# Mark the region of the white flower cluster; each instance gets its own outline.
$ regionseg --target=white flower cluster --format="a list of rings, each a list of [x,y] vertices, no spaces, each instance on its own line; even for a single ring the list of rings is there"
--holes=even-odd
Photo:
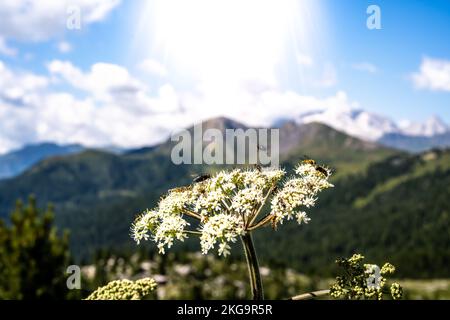
[[[160,252],[164,253],[166,247],[170,248],[175,239],[183,241],[189,233],[199,234],[202,253],[206,254],[219,242],[218,249],[219,255],[228,255],[230,251],[229,243],[236,241],[238,237],[250,231],[271,221],[280,223],[286,216],[289,220],[294,214],[299,223],[307,223],[309,219],[305,212],[294,212],[296,208],[300,206],[310,207],[314,205],[317,194],[320,190],[333,186],[327,182],[330,172],[323,168],[319,171],[314,164],[302,163],[296,170],[297,176],[281,184],[286,171],[277,169],[260,169],[246,170],[236,169],[230,172],[222,171],[207,180],[185,187],[170,190],[167,195],[160,200],[158,207],[153,210],[148,210],[138,217],[132,227],[132,235],[135,241],[148,240],[152,234],[152,238],[158,245]],[[266,217],[256,221],[265,204],[273,195],[271,211]],[[199,221],[198,230],[194,231],[185,230],[189,224],[185,219],[187,215]],[[279,185],[281,190],[276,192]]]
[[[239,236],[244,234],[244,224],[242,218],[236,215],[223,214],[219,214],[212,217],[202,225],[201,232],[200,241],[203,254],[207,254],[209,250],[213,248],[216,242],[220,241],[218,253],[225,256],[229,254],[230,250],[229,242],[235,242]]]
[[[184,209],[186,204],[189,203],[191,197],[190,192],[186,190],[181,192],[169,192],[168,195],[160,200],[158,208],[158,211],[165,214],[179,214],[183,213],[183,209]]]
[[[165,253],[165,245],[169,248],[173,245],[174,238],[175,239],[182,241],[186,238],[185,227],[190,224],[180,215],[172,214],[161,211],[154,211],[147,210],[144,214],[140,215],[135,221],[132,227],[132,237],[138,244],[142,240],[149,240],[149,232],[153,234],[153,239],[157,244],[160,253]]]
[[[154,211],[146,210],[143,214],[139,215],[135,220],[131,228],[131,235],[134,240],[139,244],[141,240],[148,240],[149,236],[148,232],[155,232],[156,228],[159,223],[158,212]]]
[[[289,220],[295,216],[299,224],[302,223],[308,223],[310,219],[304,211],[295,211],[302,206],[308,208],[314,206],[319,192],[334,186],[327,181],[331,173],[328,168],[318,167],[311,159],[311,162],[302,162],[295,170],[296,176],[290,180],[286,181],[282,188],[272,199],[271,205],[272,213],[276,222],[282,223],[285,218]]]

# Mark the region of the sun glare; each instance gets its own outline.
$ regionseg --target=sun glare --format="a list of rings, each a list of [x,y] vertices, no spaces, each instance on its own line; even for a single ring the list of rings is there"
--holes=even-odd
[[[187,72],[192,76],[211,81],[219,79],[230,81],[250,78],[271,79],[275,68],[285,56],[288,41],[294,40],[296,50],[303,50],[309,43],[308,37],[311,33],[305,22],[309,20],[312,8],[311,1],[299,0],[247,0],[243,1],[233,0],[154,0],[141,9],[140,32],[146,35],[146,52],[160,52],[166,62],[176,67],[178,71]]]

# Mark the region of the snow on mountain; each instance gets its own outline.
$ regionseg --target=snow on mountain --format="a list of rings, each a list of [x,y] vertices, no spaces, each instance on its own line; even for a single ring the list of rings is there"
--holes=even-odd
[[[399,127],[393,121],[388,118],[372,113],[363,110],[343,107],[327,108],[326,110],[315,111],[300,115],[296,120],[299,123],[306,123],[317,122],[322,123],[353,136],[360,138],[364,140],[373,141],[377,140],[386,134],[399,132]]]
[[[450,127],[441,119],[437,116],[432,116],[422,123],[409,121],[402,121],[398,124],[389,118],[381,115],[355,108],[342,105],[325,109],[316,110],[301,114],[295,119],[298,124],[316,122],[322,123],[353,136],[369,141],[376,141],[387,135],[395,134],[413,137],[432,137],[450,132]]]
[[[432,116],[422,123],[414,122],[406,120],[399,123],[399,125],[402,134],[410,136],[421,136],[430,137],[448,132],[450,129],[448,125],[441,119],[437,116]]]

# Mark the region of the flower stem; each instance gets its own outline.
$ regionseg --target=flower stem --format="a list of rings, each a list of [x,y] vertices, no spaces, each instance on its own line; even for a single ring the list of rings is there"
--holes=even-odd
[[[247,263],[249,273],[249,277],[252,295],[253,300],[263,300],[264,298],[262,281],[259,268],[258,261],[252,238],[250,232],[248,232],[244,235],[241,238],[243,245]]]

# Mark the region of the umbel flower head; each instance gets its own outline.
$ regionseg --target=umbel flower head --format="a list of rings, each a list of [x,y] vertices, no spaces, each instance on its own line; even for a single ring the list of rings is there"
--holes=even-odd
[[[341,267],[345,271],[344,275],[336,277],[336,281],[330,286],[330,295],[335,298],[346,299],[373,299],[382,300],[384,295],[390,295],[394,300],[401,299],[403,293],[402,288],[398,283],[392,283],[389,289],[386,284],[387,282],[386,276],[395,273],[395,267],[389,263],[385,263],[381,269],[376,265],[372,264],[363,264],[364,257],[360,254],[354,254],[350,259],[340,259],[336,260],[337,265]]]
[[[151,210],[147,210],[137,217],[131,229],[134,240],[138,243],[142,240],[153,240],[157,244],[160,253],[165,253],[165,248],[170,248],[176,240],[184,241],[190,233],[200,236],[201,251],[205,255],[218,244],[218,253],[225,256],[230,253],[230,243],[235,242],[239,237],[260,227],[270,224],[275,228],[279,223],[295,218],[299,224],[308,223],[310,219],[304,210],[315,205],[318,193],[323,190],[334,186],[328,182],[331,172],[328,168],[319,166],[312,160],[305,160],[298,165],[293,176],[287,178],[284,170],[260,168],[248,169],[237,169],[230,171],[222,171],[207,180],[188,186],[169,190],[167,194],[161,198],[157,207]],[[195,230],[188,230],[190,224],[185,217],[195,218],[200,222]],[[260,217],[267,202],[268,211],[265,216]]]
[[[153,279],[149,278],[144,278],[134,282],[130,280],[125,279],[112,281],[105,286],[99,288],[89,295],[85,300],[140,300],[146,296],[152,291],[156,288],[157,284]]]

